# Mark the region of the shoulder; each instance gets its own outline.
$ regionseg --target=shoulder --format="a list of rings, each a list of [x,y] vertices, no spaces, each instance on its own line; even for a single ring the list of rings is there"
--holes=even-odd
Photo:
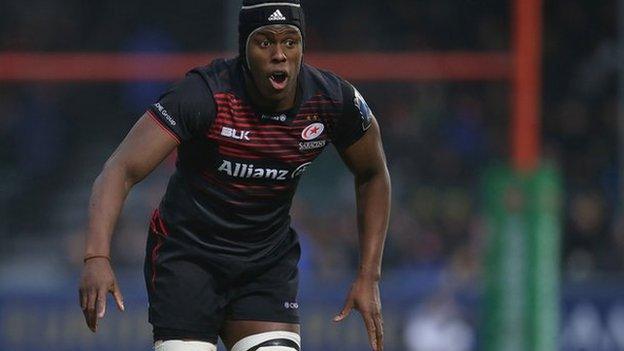
[[[196,67],[186,75],[193,74],[201,78],[206,86],[214,93],[224,92],[232,90],[233,86],[237,84],[238,77],[241,73],[239,68],[240,60],[237,58],[233,58],[229,59],[217,59],[213,61],[208,65]]]
[[[193,71],[189,71],[184,78],[176,82],[170,89],[168,93],[174,93],[179,99],[186,100],[192,100],[198,98],[203,98],[207,95],[210,95],[210,91],[208,87],[205,82],[200,75]]]
[[[345,92],[352,88],[351,84],[333,72],[315,67],[304,63],[302,66],[302,73],[304,74],[306,83],[306,88],[312,90],[317,94],[321,94],[334,101],[342,103],[345,97]]]

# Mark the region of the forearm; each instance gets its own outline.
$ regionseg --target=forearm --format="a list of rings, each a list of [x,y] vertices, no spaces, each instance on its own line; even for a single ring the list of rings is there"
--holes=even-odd
[[[89,204],[89,218],[88,229],[86,238],[85,255],[110,255],[110,245],[114,229],[123,206],[124,201],[135,182],[133,181],[121,167],[107,165],[96,179],[93,186]]]
[[[368,178],[356,177],[356,193],[360,254],[359,276],[379,280],[381,275],[381,264],[389,217],[390,205],[390,180],[386,167]]]

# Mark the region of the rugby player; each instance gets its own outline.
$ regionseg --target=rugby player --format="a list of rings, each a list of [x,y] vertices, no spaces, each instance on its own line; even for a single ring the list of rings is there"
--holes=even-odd
[[[300,249],[296,233],[290,226],[289,210],[298,181],[308,166],[331,142],[354,175],[360,248],[359,268],[343,308],[333,321],[342,321],[354,308],[362,314],[373,350],[383,350],[383,326],[378,284],[389,213],[390,183],[378,125],[363,97],[352,85],[332,73],[315,68],[303,62],[305,28],[303,11],[299,0],[245,0],[239,14],[239,55],[234,59],[216,60],[207,66],[193,69],[160,98],[137,122],[106,163],[94,183],[89,206],[89,222],[79,297],[88,327],[95,333],[99,319],[105,315],[107,293],[112,293],[119,309],[124,310],[123,297],[111,267],[110,246],[112,234],[124,201],[131,188],[144,178],[177,147],[177,166],[158,209],[154,211],[149,228],[144,271],[149,300],[149,322],[153,325],[154,347],[156,351],[215,351],[218,338],[232,351],[300,351],[297,292]]]

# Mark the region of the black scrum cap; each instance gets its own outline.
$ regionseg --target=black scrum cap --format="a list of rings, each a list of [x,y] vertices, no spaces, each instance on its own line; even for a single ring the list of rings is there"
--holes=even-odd
[[[305,29],[305,20],[303,10],[299,0],[244,0],[239,16],[239,54],[244,60],[246,57],[246,47],[248,39],[254,30],[263,26],[278,24],[292,25],[300,29],[302,37],[304,37]]]

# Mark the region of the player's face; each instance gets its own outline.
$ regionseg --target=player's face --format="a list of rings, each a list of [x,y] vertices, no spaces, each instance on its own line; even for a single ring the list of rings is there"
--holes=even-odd
[[[293,98],[296,91],[296,85],[303,55],[302,42],[302,36],[296,27],[284,25],[272,25],[263,27],[252,34],[247,45],[247,58],[252,76],[262,97],[275,101]]]

